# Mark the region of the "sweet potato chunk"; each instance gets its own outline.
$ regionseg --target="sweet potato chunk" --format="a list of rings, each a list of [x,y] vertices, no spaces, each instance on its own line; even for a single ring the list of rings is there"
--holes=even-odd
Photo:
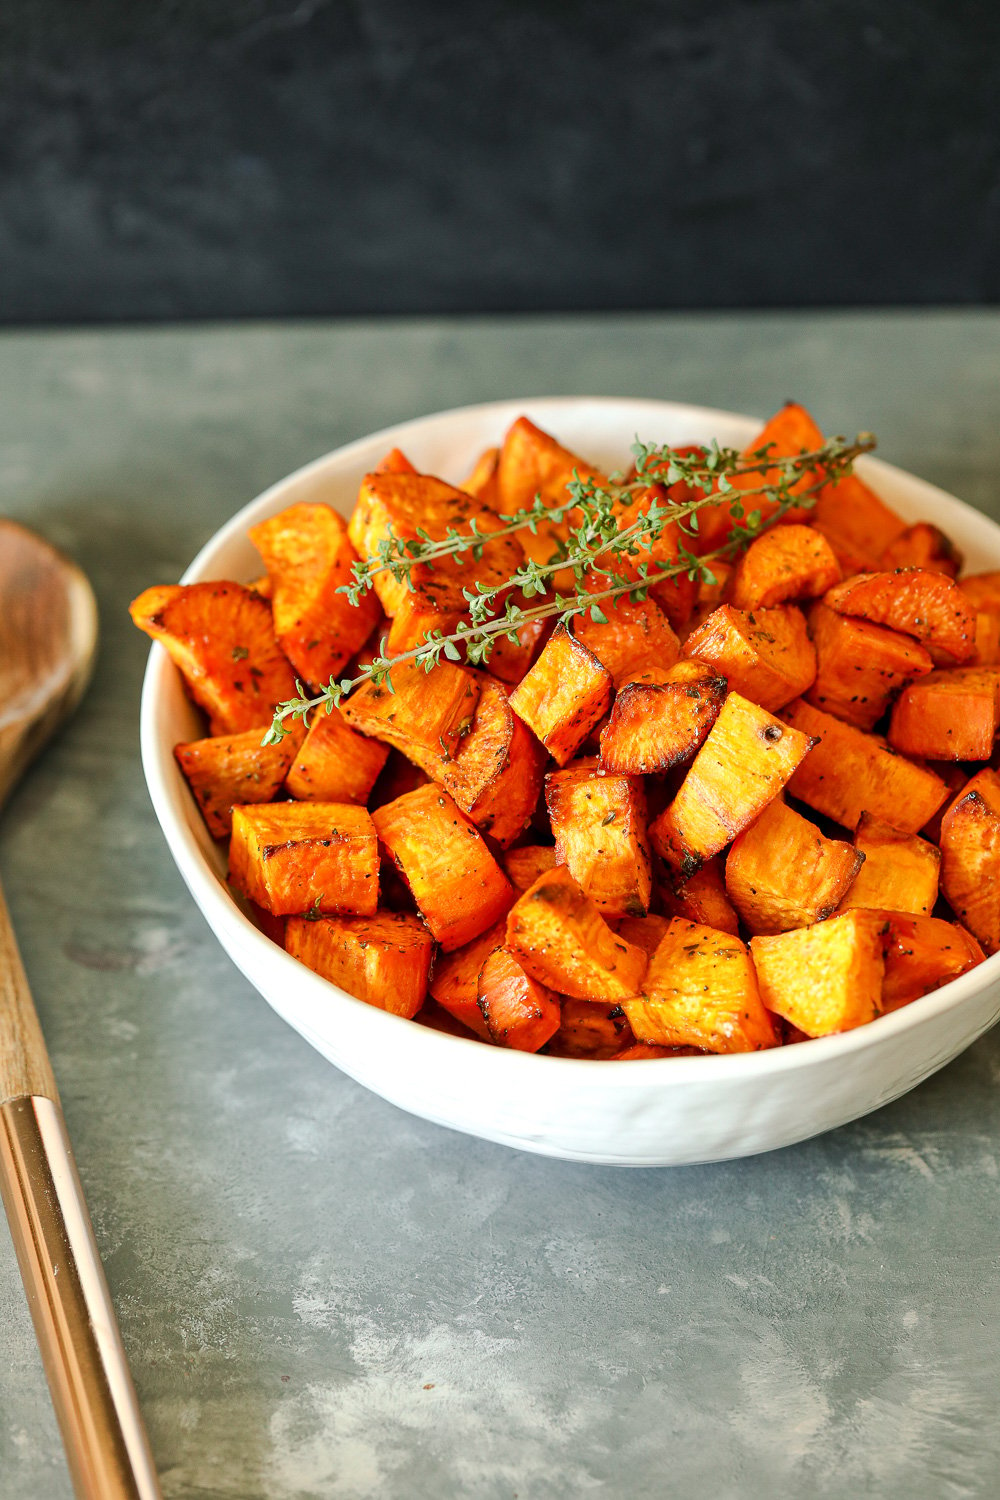
[[[580,479],[594,478],[598,483],[605,484],[607,478],[582,459],[565,448],[523,415],[510,428],[501,447],[497,473],[497,485],[501,512],[507,514],[531,507],[538,495],[550,510],[567,506],[569,502],[567,486],[576,473]],[[519,534],[525,554],[539,564],[547,564],[569,536],[569,518],[538,523],[534,533],[526,531]],[[571,569],[554,574],[554,586],[558,589],[570,586]]]
[[[780,525],[768,530],[754,540],[737,565],[730,585],[729,602],[738,610],[767,609],[790,601],[817,598],[841,580],[841,569],[829,544],[819,531],[805,525]]]
[[[667,918],[677,917],[738,936],[739,932],[739,921],[726,889],[720,858],[714,857],[707,860],[696,870],[685,878],[672,871],[669,883],[658,887],[659,898]]]
[[[500,500],[498,476],[500,449],[496,446],[485,450],[480,455],[467,478],[463,481],[460,487],[464,493],[471,495],[491,510],[498,511],[502,509]]]
[[[684,655],[709,663],[727,678],[730,688],[773,712],[810,688],[816,676],[816,655],[802,612],[793,606],[743,612],[728,604],[719,607],[684,643]]]
[[[639,580],[646,576],[651,581],[650,598],[655,601],[673,630],[682,631],[687,625],[697,597],[698,584],[685,567],[669,576],[662,576],[682,563],[681,544],[690,542],[676,521],[666,521],[655,538],[645,537],[635,539],[630,546],[615,555],[613,562],[614,570],[622,577]],[[615,509],[619,532],[623,532],[637,523],[647,513],[653,503],[664,504],[669,498],[663,487],[656,485],[633,495]],[[595,573],[593,587],[595,591],[603,586],[600,573]]]
[[[890,745],[907,754],[933,760],[984,761],[990,757],[1000,720],[1000,667],[965,667],[935,671],[905,688],[894,706],[887,736]]]
[[[526,622],[517,628],[514,641],[504,634],[494,640],[488,660],[490,674],[512,686],[520,682],[530,669],[551,632],[552,619],[541,619]],[[533,601],[527,599],[520,592],[513,592],[508,596],[523,609],[530,608]]]
[[[433,946],[431,935],[417,917],[383,911],[368,917],[291,918],[286,925],[285,946],[288,953],[353,996],[381,1009],[411,1020],[421,1008],[426,993]]]
[[[651,858],[647,834],[647,813],[644,791],[638,778],[599,772],[597,761],[589,758],[545,777],[546,803],[555,840],[556,863],[565,866],[604,916],[644,916],[648,910],[652,887]]]
[[[503,947],[505,939],[505,921],[501,920],[463,946],[449,953],[439,955],[434,964],[429,986],[431,995],[443,1009],[483,1040],[491,1040],[478,1003],[479,974],[486,960],[494,950]]]
[[[865,812],[859,821],[854,841],[857,851],[864,855],[864,861],[853,883],[841,901],[840,911],[857,908],[877,910],[885,909],[916,915],[930,915],[937,901],[941,852],[932,844],[912,833],[905,833],[878,817]]]
[[[556,864],[556,853],[553,846],[526,845],[521,847],[507,850],[502,858],[502,863],[508,878],[517,892],[522,892],[530,888],[541,875],[554,869]]]
[[[809,624],[817,654],[817,676],[805,695],[807,702],[861,729],[871,730],[883,715],[895,694],[909,682],[933,670],[934,662],[925,648],[906,636],[867,621],[836,613],[822,603],[816,603],[809,612]]]
[[[385,456],[375,468],[373,472],[377,474],[390,473],[403,473],[414,474],[418,472],[413,464],[399,448],[394,447]]]
[[[692,757],[706,738],[719,713],[727,691],[727,680],[717,669],[700,661],[682,659],[666,671],[648,672],[620,687],[612,708],[610,719],[600,737],[600,761],[605,771],[629,774],[646,774],[664,771]]]
[[[326,504],[299,503],[252,527],[248,535],[260,553],[271,580],[274,626],[280,645],[303,681],[316,685],[326,684],[367,640],[380,618],[379,604],[371,593],[362,594],[356,606],[340,588],[351,583],[357,555],[347,535],[347,526],[339,514]]]
[[[976,611],[975,648],[969,660],[969,665],[988,666],[1000,665],[1000,614],[990,612]]]
[[[717,1053],[749,1052],[777,1045],[772,1019],[762,1003],[753,964],[745,946],[737,937],[675,917],[649,964],[640,997],[623,999],[622,1005],[637,1041],[670,1046],[691,1046]]]
[[[547,1046],[548,1055],[564,1057],[607,1060],[615,1056],[620,1050],[633,1044],[634,1039],[621,1004],[565,998],[562,1002],[560,1024]]]
[[[611,705],[612,676],[594,654],[561,623],[553,633],[535,664],[513,691],[509,704],[561,766],[570,760]]]
[[[606,617],[605,623],[595,622],[588,613],[577,617],[573,623],[573,635],[591,651],[610,673],[616,687],[650,669],[666,671],[675,663],[680,653],[680,645],[663,612],[652,598],[635,604],[624,597],[618,600],[602,602],[601,608]]]
[[[844,841],[827,838],[810,822],[777,798],[767,805],[755,822],[735,839],[726,861],[726,891],[746,927],[753,935],[778,933],[815,924],[831,916],[864,863],[864,855]]]
[[[885,924],[879,912],[851,911],[811,926],[775,935],[752,937],[750,947],[764,1004],[811,1038],[846,1031],[876,1018],[882,1011],[881,995],[884,967],[882,933]]]
[[[882,996],[883,1012],[892,1011],[936,989],[981,963],[985,956],[977,941],[959,925],[924,915],[916,915],[889,910],[882,913],[888,928]]]
[[[670,1047],[641,1042],[637,1042],[614,1054],[611,1060],[620,1061],[652,1060],[672,1057],[702,1055],[705,1049],[690,1047]]]
[[[889,543],[879,558],[879,568],[886,570],[915,567],[943,573],[955,579],[963,564],[963,555],[948,536],[936,525],[923,521],[908,527]]]
[[[650,959],[665,935],[670,923],[670,917],[652,914],[642,917],[623,917],[614,924],[615,928],[619,935],[629,943],[641,947]]]
[[[277,744],[262,747],[260,727],[234,735],[224,735],[176,745],[174,755],[202,812],[209,830],[216,839],[228,836],[232,827],[233,805],[274,801],[302,738],[301,730],[291,733]]]
[[[473,823],[442,788],[428,784],[377,810],[372,819],[380,840],[403,877],[432,934],[447,953],[464,945],[504,916],[513,901],[513,890]]]
[[[385,655],[390,658],[400,656],[424,643],[429,634],[439,630],[442,635],[450,635],[455,631],[465,612],[464,601],[443,608],[430,602],[425,591],[406,593],[401,600],[395,615],[390,622],[385,642]]]
[[[785,722],[815,741],[811,754],[789,781],[789,793],[847,828],[855,828],[865,810],[893,823],[905,833],[914,833],[924,826],[946,797],[947,788],[939,776],[890,749],[881,737],[866,733],[798,699],[784,710]]]
[[[718,852],[757,817],[769,801],[777,795],[807,755],[813,742],[808,734],[782,724],[768,712],[731,691],[714,726],[695,759],[674,801],[651,826],[650,833],[654,849],[683,877],[689,876],[703,861]]]
[[[855,472],[820,490],[812,516],[813,523],[827,537],[840,559],[851,555],[875,564],[885,550],[906,528],[907,523],[878,497]]]
[[[829,590],[822,601],[829,607],[842,614],[860,617],[911,636],[947,654],[952,663],[962,663],[972,655],[975,648],[975,612],[958,586],[946,575],[924,569],[911,569],[857,575]]]
[[[340,710],[347,724],[361,733],[396,747],[430,776],[440,775],[442,762],[454,756],[464,735],[468,733],[474,722],[480,688],[480,678],[470,670],[442,660],[427,673],[423,667],[408,662],[392,668],[391,685],[365,682],[340,703]]]
[[[358,733],[347,723],[339,709],[331,705],[329,712],[321,710],[314,713],[309,731],[297,750],[295,739],[290,742],[294,753],[287,773],[286,789],[295,800],[308,801],[366,803],[390,753],[388,746]]]
[[[542,875],[517,901],[507,917],[507,946],[519,959],[528,973],[559,993],[576,998],[615,1001],[638,992],[647,962],[645,951],[619,937],[607,924],[599,911],[564,866]]]
[[[191,698],[208,713],[211,734],[233,734],[270,723],[275,706],[296,696],[295,673],[276,640],[269,604],[248,588],[228,581],[153,587],[140,594],[129,607],[133,621],[145,633],[162,644],[180,670]]]
[[[743,451],[743,458],[749,463],[763,451],[773,458],[792,457],[822,448],[825,437],[808,412],[800,404],[789,402],[767,422],[764,428]],[[699,551],[710,552],[728,537],[734,523],[728,498],[715,505],[703,508],[699,513]],[[742,492],[777,483],[781,472],[773,468],[764,471],[736,475],[732,481],[732,489]],[[774,514],[778,503],[759,495],[749,495],[744,502],[749,510],[759,510],[764,521]],[[790,488],[794,494],[809,489],[817,480],[817,472],[808,470]],[[812,506],[790,508],[786,513],[789,522],[809,520]]]
[[[484,962],[478,981],[478,1004],[490,1038],[496,1044],[520,1051],[537,1052],[558,1030],[560,1022],[560,1003],[550,989],[526,972],[516,956],[506,948],[499,948],[490,953]]]
[[[972,575],[968,575],[958,580],[959,587],[973,609],[989,613],[1000,614],[1000,570]]]
[[[374,825],[368,811],[350,804],[285,802],[234,806],[228,877],[235,886],[273,915],[295,915],[309,912],[363,916],[373,916],[378,904],[379,878],[378,851]]]
[[[544,749],[510,707],[506,686],[483,674],[473,726],[451,759],[441,761],[434,775],[482,832],[488,833],[500,847],[506,847],[528,827],[541,792],[547,758]]]
[[[1000,950],[1000,776],[988,767],[978,772],[950,804],[942,819],[940,842],[942,859],[940,883],[942,892],[958,918],[989,955]]]

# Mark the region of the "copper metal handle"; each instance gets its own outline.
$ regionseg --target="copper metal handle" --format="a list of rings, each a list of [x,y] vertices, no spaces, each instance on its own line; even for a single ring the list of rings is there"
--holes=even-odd
[[[161,1495],[122,1342],[59,1104],[47,1097],[27,1096],[0,1103],[0,1188],[75,1488],[81,1500],[160,1500]]]

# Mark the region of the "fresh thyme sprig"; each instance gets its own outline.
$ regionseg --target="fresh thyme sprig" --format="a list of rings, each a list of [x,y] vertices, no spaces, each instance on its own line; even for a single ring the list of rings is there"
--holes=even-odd
[[[759,533],[780,521],[792,507],[810,507],[824,486],[848,473],[856,457],[876,446],[870,434],[860,434],[852,444],[836,437],[821,448],[792,456],[772,456],[763,448],[748,456],[714,444],[696,454],[681,454],[666,445],[633,444],[636,478],[603,483],[573,475],[566,504],[550,508],[537,496],[532,508],[499,518],[505,525],[494,531],[479,530],[474,519],[465,533],[450,529],[444,538],[433,538],[423,529],[412,539],[390,533],[379,545],[377,558],[355,564],[355,583],[344,587],[355,603],[379,572],[387,570],[413,587],[413,568],[419,563],[430,566],[446,557],[481,557],[484,546],[500,537],[572,516],[578,522],[545,565],[529,559],[509,577],[496,585],[462,588],[469,615],[450,633],[430,630],[418,645],[389,659],[383,637],[379,654],[353,678],[334,679],[313,698],[297,681],[297,697],[278,706],[263,744],[276,743],[288,733],[286,720],[307,722],[312,709],[330,710],[365,681],[394,692],[391,669],[412,662],[428,672],[443,659],[482,666],[501,637],[516,642],[520,628],[554,616],[564,621],[587,612],[600,624],[608,620],[601,604],[626,596],[635,603],[646,599],[652,587],[684,574],[715,584],[709,562],[737,556]],[[698,535],[700,509],[726,500],[734,523],[723,545],[697,556],[680,538],[674,543],[675,562],[634,561],[674,523],[683,537]],[[688,501],[661,499],[662,487],[681,484],[702,492]],[[649,495],[648,503],[622,528],[622,512],[640,495]],[[556,574],[572,572],[574,593],[551,591]],[[766,521],[760,504],[748,511],[746,504],[758,497],[776,506]],[[744,488],[733,480],[759,474],[764,482]],[[541,596],[542,603],[526,609],[517,601]],[[818,476],[803,489],[794,489],[805,475]],[[626,574],[615,569],[616,559],[628,559]],[[595,574],[605,580],[604,588],[594,589]]]

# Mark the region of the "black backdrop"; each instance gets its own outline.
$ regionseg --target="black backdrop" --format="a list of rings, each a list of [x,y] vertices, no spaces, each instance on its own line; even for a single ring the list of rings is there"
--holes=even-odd
[[[3,322],[295,314],[995,301],[1000,288],[1000,4],[950,0],[461,0],[0,0],[0,318]]]

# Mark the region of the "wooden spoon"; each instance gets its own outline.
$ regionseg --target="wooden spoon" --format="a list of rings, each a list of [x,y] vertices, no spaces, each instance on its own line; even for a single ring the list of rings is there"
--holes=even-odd
[[[67,1135],[52,1069],[0,888],[0,1188],[75,1487],[82,1500],[156,1500],[160,1493],[117,1324]],[[90,676],[96,652],[97,616],[93,594],[83,573],[48,544],[15,523],[0,520],[0,805],[43,744],[79,701]]]

